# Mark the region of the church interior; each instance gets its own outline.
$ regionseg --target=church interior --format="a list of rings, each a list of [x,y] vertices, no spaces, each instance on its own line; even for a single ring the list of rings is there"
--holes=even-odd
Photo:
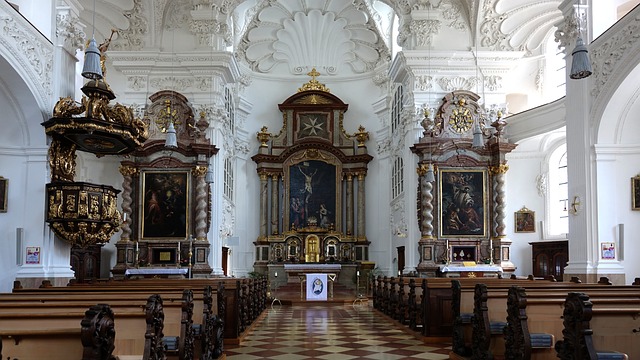
[[[44,281],[55,286],[137,278],[241,279],[265,276],[270,288],[296,293],[310,273],[326,275],[333,291],[373,292],[377,276],[424,278],[527,278],[596,283],[605,276],[615,286],[631,285],[640,276],[639,243],[635,241],[640,229],[640,146],[635,134],[639,133],[640,53],[638,0],[269,0],[8,0],[0,2],[0,104],[3,130],[0,134],[0,237],[4,245],[0,257],[0,293],[10,293],[15,287],[38,288]]]

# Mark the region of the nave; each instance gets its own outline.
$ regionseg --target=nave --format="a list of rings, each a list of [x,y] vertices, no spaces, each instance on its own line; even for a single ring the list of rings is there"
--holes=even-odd
[[[395,326],[392,322],[376,311],[369,304],[352,306],[332,303],[304,304],[294,304],[290,306],[281,306],[276,303],[274,307],[270,307],[266,310],[264,318],[257,322],[254,328],[239,345],[227,345],[225,349],[227,358],[242,360],[264,359],[295,360],[318,359],[392,359],[449,359],[450,344],[425,344],[414,336]]]

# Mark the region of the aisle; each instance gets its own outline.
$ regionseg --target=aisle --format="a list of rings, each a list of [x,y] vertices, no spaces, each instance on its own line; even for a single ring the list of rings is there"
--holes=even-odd
[[[295,360],[318,359],[408,359],[448,359],[449,347],[427,346],[417,339],[392,325],[388,320],[377,314],[368,306],[355,306],[322,303],[324,304],[281,306],[276,305],[273,309],[269,308],[266,317],[258,323],[252,332],[248,335],[240,346],[226,346],[225,351],[229,359],[245,360],[262,359]]]

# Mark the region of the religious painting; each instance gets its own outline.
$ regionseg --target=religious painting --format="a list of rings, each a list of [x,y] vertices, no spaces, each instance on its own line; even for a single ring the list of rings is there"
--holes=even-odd
[[[514,213],[515,214],[515,218],[514,222],[515,226],[515,233],[528,233],[535,232],[535,212],[530,210],[524,207],[522,209]]]
[[[636,211],[640,210],[640,175],[639,175],[632,178],[631,177],[632,193],[632,210]]]
[[[487,175],[486,170],[479,170],[455,168],[441,168],[439,179],[439,206],[440,212],[439,221],[440,237],[487,237],[487,197],[486,193]]]
[[[290,229],[296,229],[310,227],[317,227],[329,230],[335,228],[336,216],[336,166],[319,160],[308,160],[289,166],[289,217]]]
[[[0,176],[0,213],[1,213],[7,212],[7,208],[8,188],[8,179],[4,178],[5,177]]]
[[[141,238],[146,239],[184,239],[188,236],[189,203],[188,199],[189,189],[189,171],[143,171],[141,178],[141,204],[142,208],[140,221],[141,227]]]

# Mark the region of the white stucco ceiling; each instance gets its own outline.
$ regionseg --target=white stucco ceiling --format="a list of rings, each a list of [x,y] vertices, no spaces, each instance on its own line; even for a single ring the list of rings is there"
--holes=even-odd
[[[371,72],[379,65],[391,59],[394,41],[412,35],[416,38],[428,37],[437,50],[466,50],[473,47],[499,51],[523,51],[530,55],[539,55],[544,49],[543,43],[553,31],[554,24],[563,18],[558,8],[561,0],[406,0],[402,1],[380,0],[347,1],[341,0],[194,0],[190,2],[165,0],[98,0],[96,7],[96,37],[98,41],[108,36],[111,28],[121,29],[119,37],[112,46],[117,50],[162,49],[164,33],[170,31],[177,44],[170,47],[184,51],[198,48],[198,41],[185,39],[195,36],[196,23],[211,12],[211,26],[233,47],[240,62],[255,72],[278,75],[293,75],[307,72],[310,66],[321,68],[326,75],[350,75]],[[92,24],[93,0],[79,0],[84,8],[80,17],[85,24]],[[407,48],[420,48],[415,39],[408,42],[400,41]],[[230,36],[220,34],[226,26]],[[439,18],[439,22],[425,23],[425,21]]]

